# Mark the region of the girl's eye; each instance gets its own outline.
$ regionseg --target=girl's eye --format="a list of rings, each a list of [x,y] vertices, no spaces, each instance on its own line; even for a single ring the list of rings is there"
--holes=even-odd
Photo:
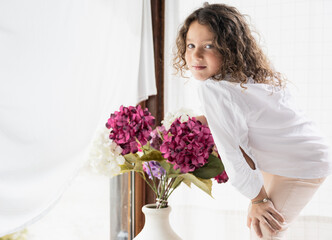
[[[213,45],[211,44],[209,44],[205,46],[205,48],[210,49],[214,48],[213,47]]]
[[[191,49],[195,47],[194,46],[193,44],[189,44],[188,43],[187,48]]]

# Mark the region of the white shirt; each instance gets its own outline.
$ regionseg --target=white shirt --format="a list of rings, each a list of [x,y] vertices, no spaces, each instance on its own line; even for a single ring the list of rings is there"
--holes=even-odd
[[[260,170],[273,174],[287,177],[308,179],[325,177],[332,173],[332,162],[329,156],[329,146],[312,121],[308,120],[302,111],[296,106],[288,89],[275,88],[273,94],[271,85],[263,84],[255,84],[252,80],[243,85],[248,89],[242,88],[239,83],[232,83],[224,80],[220,81],[209,79],[200,83],[199,90],[199,97],[216,145],[232,185],[248,198],[253,199],[258,195],[263,184],[263,178]],[[251,169],[247,163],[239,147],[243,149],[255,164],[256,170]]]

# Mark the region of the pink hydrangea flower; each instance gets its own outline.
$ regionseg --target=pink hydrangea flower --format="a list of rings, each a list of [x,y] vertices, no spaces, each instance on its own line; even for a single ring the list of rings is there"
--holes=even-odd
[[[109,137],[111,139],[120,146],[123,150],[122,154],[124,155],[128,153],[136,153],[140,146],[136,139],[139,141],[142,146],[146,144],[151,138],[150,134],[152,130],[152,127],[155,123],[155,119],[147,109],[143,110],[140,105],[135,107],[131,106],[127,107],[121,106],[120,111],[116,111],[112,113],[106,124],[106,127],[111,130]]]
[[[229,179],[227,174],[226,171],[223,171],[222,173],[218,175],[214,178],[219,184],[222,183],[226,183]]]
[[[164,141],[160,148],[160,150],[163,155],[170,163],[174,164],[174,169],[180,169],[182,173],[192,172],[196,169],[201,167],[206,164],[213,147],[214,143],[211,132],[207,126],[203,125],[193,117],[194,118],[189,117],[188,121],[181,123],[180,118],[177,118],[171,125],[166,135],[164,135]]]

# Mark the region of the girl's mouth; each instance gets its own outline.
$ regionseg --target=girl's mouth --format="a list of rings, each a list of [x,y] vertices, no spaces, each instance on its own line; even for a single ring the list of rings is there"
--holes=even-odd
[[[206,66],[200,66],[196,65],[198,66],[192,66],[194,70],[202,70],[206,68]]]

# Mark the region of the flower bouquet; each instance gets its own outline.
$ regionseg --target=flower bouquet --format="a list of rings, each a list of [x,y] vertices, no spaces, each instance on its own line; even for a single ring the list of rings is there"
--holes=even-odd
[[[214,142],[209,128],[187,113],[167,114],[162,126],[157,126],[154,130],[155,119],[147,109],[143,109],[139,105],[135,107],[131,106],[127,107],[121,106],[119,111],[116,111],[110,115],[105,128],[94,142],[94,147],[90,157],[93,168],[104,175],[113,176],[127,172],[134,171],[138,173],[152,189],[156,196],[156,207],[159,208],[167,207],[168,199],[172,193],[182,182],[189,186],[193,184],[211,196],[212,184],[211,179],[216,179],[219,183],[226,182],[228,178],[223,165],[214,146]]]

